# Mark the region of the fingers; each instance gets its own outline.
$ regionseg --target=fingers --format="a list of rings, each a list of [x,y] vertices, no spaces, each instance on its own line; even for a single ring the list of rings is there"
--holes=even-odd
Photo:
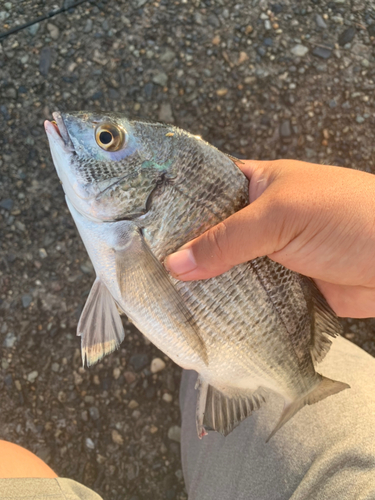
[[[238,264],[255,258],[262,255],[273,253],[278,249],[280,232],[278,228],[278,222],[275,217],[270,217],[268,213],[274,209],[267,196],[264,196],[198,237],[182,247],[179,251],[167,257],[164,263],[168,271],[175,277],[184,281],[209,278],[223,273]]]

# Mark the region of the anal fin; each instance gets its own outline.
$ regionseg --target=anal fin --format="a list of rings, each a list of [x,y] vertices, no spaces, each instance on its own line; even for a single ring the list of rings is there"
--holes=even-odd
[[[329,396],[340,392],[351,387],[348,384],[330,379],[320,375],[322,381],[311,391],[307,394],[289,404],[284,406],[284,409],[278,422],[266,441],[267,443],[281,427],[285,424],[302,408],[307,404],[310,405],[318,402]]]
[[[77,335],[81,337],[81,347],[83,364],[89,366],[94,364],[104,356],[114,351],[121,343],[124,339],[125,334],[120,316],[115,302],[107,288],[99,278],[96,278],[89,295],[79,321],[77,329]]]
[[[226,436],[245,419],[261,406],[266,400],[266,391],[261,387],[251,394],[236,395],[231,397],[225,395],[220,391],[210,385],[199,377],[196,388],[198,389],[196,418],[198,437],[201,438],[210,430],[214,430]]]

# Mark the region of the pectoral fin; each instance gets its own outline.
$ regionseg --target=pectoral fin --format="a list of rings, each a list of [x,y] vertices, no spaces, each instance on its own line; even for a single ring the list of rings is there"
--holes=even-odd
[[[120,345],[123,340],[125,335],[121,319],[115,302],[108,290],[99,278],[96,278],[89,295],[78,324],[77,331],[77,335],[81,337],[81,347],[83,364],[89,366],[95,363],[105,355],[111,353]]]
[[[207,356],[205,346],[201,338],[198,326],[182,297],[172,283],[168,274],[163,266],[154,255],[146,243],[139,229],[133,224],[126,223],[118,234],[114,249],[116,253],[116,271],[118,284],[125,303],[129,296],[136,297],[141,306],[150,316],[157,317],[159,321],[163,321],[163,317],[172,318],[178,329],[178,333],[183,336],[185,340],[194,351],[199,352],[200,357],[207,362]]]

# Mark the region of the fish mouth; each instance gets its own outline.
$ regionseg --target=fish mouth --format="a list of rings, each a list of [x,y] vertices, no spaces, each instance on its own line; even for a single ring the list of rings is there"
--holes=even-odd
[[[57,111],[53,113],[52,114],[54,121],[50,122],[51,123],[62,140],[66,149],[70,152],[75,152],[74,146],[69,134],[63,118],[61,114],[61,112]]]

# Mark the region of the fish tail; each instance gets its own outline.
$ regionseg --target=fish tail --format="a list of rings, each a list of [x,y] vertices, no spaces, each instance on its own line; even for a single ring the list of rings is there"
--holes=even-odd
[[[323,376],[319,376],[321,377],[320,383],[316,386],[307,394],[289,404],[285,405],[281,416],[276,426],[271,433],[266,441],[267,442],[273,437],[276,432],[302,408],[307,404],[311,405],[324,399],[329,396],[351,387],[347,384],[342,382],[332,380]]]

